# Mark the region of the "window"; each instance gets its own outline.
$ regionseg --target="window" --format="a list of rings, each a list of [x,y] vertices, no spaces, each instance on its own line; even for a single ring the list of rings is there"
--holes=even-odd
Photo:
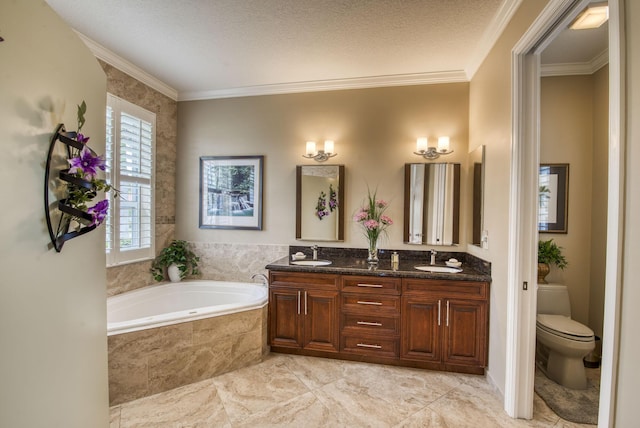
[[[155,144],[155,114],[108,93],[106,119],[106,171],[107,181],[120,191],[120,196],[115,198],[111,195],[109,215],[106,220],[106,241],[107,267],[154,258],[154,178],[155,168],[154,164]]]

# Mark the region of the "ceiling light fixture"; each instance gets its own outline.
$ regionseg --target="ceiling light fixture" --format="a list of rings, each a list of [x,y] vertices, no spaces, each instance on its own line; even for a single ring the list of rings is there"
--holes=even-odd
[[[570,28],[574,30],[591,29],[598,28],[608,20],[609,12],[607,2],[592,3],[584,10],[580,13],[570,26]]]

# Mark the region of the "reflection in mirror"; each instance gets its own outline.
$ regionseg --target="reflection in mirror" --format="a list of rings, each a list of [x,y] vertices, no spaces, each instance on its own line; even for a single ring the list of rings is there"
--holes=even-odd
[[[344,212],[342,205],[344,198],[344,165],[308,165],[296,167],[296,239],[303,240],[330,241],[344,241]]]
[[[468,155],[468,165],[469,175],[471,179],[472,198],[472,231],[470,244],[481,246],[483,223],[483,203],[485,166],[485,146],[481,145]]]
[[[448,163],[405,164],[405,193],[404,230],[405,242],[411,244],[446,245],[454,245],[459,243],[460,179],[460,164]]]

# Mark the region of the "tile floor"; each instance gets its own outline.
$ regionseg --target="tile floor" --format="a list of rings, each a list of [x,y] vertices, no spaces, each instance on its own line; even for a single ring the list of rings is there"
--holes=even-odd
[[[510,419],[505,413],[499,396],[482,376],[467,375],[327,359],[277,354],[271,354],[261,363],[190,385],[112,407],[110,428],[150,427],[159,428],[260,427],[459,427],[594,427],[564,421],[554,414],[537,395],[534,404],[534,419],[530,421]]]

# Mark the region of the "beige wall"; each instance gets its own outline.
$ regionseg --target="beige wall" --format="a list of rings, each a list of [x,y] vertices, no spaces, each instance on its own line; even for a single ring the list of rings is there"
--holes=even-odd
[[[617,380],[616,427],[632,427],[638,424],[638,389],[640,385],[640,371],[637,366],[638,356],[640,352],[640,336],[637,329],[640,324],[640,312],[637,307],[640,300],[640,290],[637,272],[637,266],[640,259],[640,189],[640,124],[638,120],[640,113],[640,29],[637,24],[640,20],[640,3],[635,0],[625,0],[623,3],[626,10],[626,52],[627,58],[626,71],[627,75],[626,88],[626,137],[626,175],[624,195],[626,200],[624,208],[625,224],[624,228],[622,284],[620,323],[621,338],[620,343],[619,370]]]
[[[42,0],[22,0],[0,2],[0,31],[5,41],[0,43],[0,122],[3,152],[0,158],[0,193],[4,201],[0,226],[0,350],[0,427],[62,427],[79,428],[108,426],[108,408],[106,334],[104,228],[100,228],[66,243],[59,254],[48,248],[50,241],[45,220],[43,201],[43,182],[49,141],[58,123],[64,123],[70,131],[76,128],[76,106],[85,100],[88,108],[83,132],[91,137],[90,145],[97,153],[104,153],[106,86],[104,73],[91,53],[71,30]]]
[[[591,251],[590,274],[589,309],[589,325],[598,336],[602,337],[603,328],[606,260],[607,247],[606,243],[607,235],[608,182],[609,112],[609,69],[608,65],[593,73],[593,153],[591,223]],[[601,349],[597,349],[598,354]]]
[[[540,233],[540,240],[552,239],[563,248],[563,252],[570,265],[563,271],[552,265],[547,281],[565,284],[569,290],[573,319],[588,325],[591,283],[591,234],[593,226],[592,222],[593,192],[593,183],[597,181],[593,174],[595,168],[602,173],[604,168],[605,175],[597,177],[604,182],[606,191],[606,169],[607,157],[594,159],[594,129],[596,124],[608,124],[608,115],[596,118],[594,107],[595,89],[593,75],[548,77],[542,79],[541,86],[540,163],[569,163],[568,222],[567,234]],[[600,229],[606,229],[606,223],[599,223]],[[604,281],[600,286],[604,290]]]
[[[337,156],[329,163],[346,165],[345,202],[343,206],[346,216],[345,241],[334,246],[366,248],[366,240],[350,218],[367,195],[367,185],[378,190],[378,197],[391,201],[388,213],[396,223],[388,229],[390,238],[382,244],[382,248],[416,248],[402,243],[403,173],[404,163],[425,161],[413,153],[417,136],[427,135],[434,145],[438,135],[449,135],[455,152],[443,159],[450,162],[461,162],[466,173],[468,126],[468,83],[447,84],[310,93],[185,102],[179,102],[179,147],[177,165],[177,187],[176,236],[201,246],[205,243],[229,243],[260,246],[267,251],[269,245],[279,245],[278,250],[270,254],[282,256],[281,246],[291,244],[312,245],[314,241],[295,241],[295,165],[318,163],[304,159],[305,140],[335,139]],[[262,231],[198,229],[199,156],[229,156],[233,155],[264,155],[264,227]],[[238,260],[223,257],[204,261],[215,266]],[[335,244],[323,242],[322,247]]]
[[[156,114],[156,160],[155,203],[156,227],[155,231],[156,243],[156,255],[174,238],[175,226],[175,167],[177,135],[177,102],[158,92],[110,65],[99,61],[107,76],[107,92],[137,105]],[[109,295],[117,294],[153,283],[154,281],[150,273],[151,261],[116,266],[107,269],[107,291]]]
[[[490,305],[489,362],[488,375],[500,390],[504,392],[506,359],[507,303],[508,286],[507,275],[510,171],[511,161],[511,50],[547,2],[523,2],[503,33],[471,81],[470,88],[469,144],[471,150],[482,144],[486,145],[486,174],[485,179],[484,228],[488,231],[489,241],[489,250],[483,250],[473,246],[468,246],[468,251],[492,263],[492,281],[490,295]]]

